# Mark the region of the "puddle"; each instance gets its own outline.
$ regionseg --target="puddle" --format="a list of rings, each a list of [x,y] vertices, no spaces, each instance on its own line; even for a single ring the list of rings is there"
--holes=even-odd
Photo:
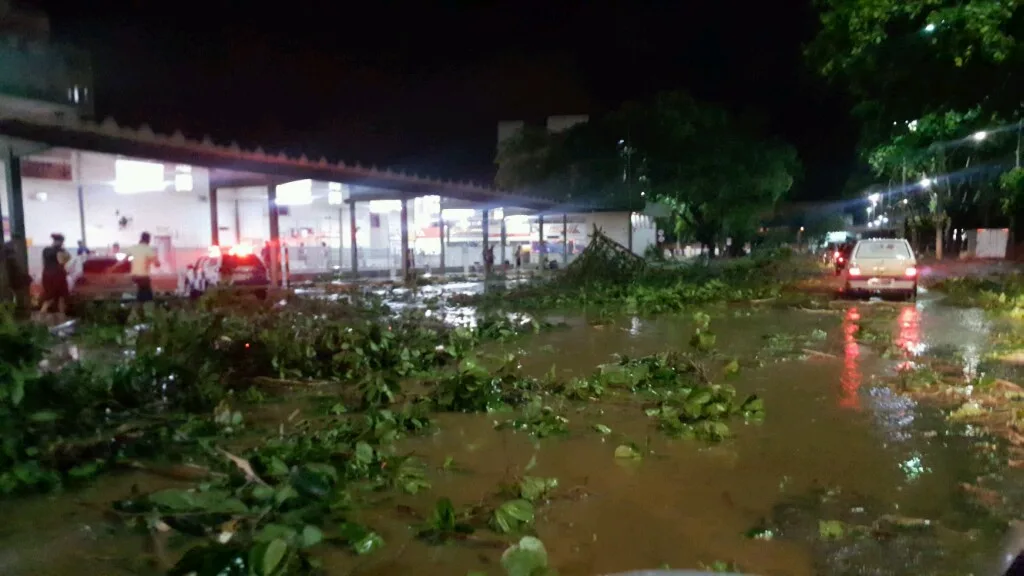
[[[558,478],[561,497],[538,509],[537,530],[561,576],[583,576],[660,567],[693,568],[719,561],[734,562],[744,570],[762,575],[975,573],[996,555],[997,537],[964,537],[972,518],[954,505],[960,484],[977,474],[961,438],[935,432],[948,426],[937,411],[877,387],[875,378],[892,369],[892,363],[856,344],[848,327],[852,314],[864,314],[873,305],[856,303],[836,314],[813,314],[797,311],[763,311],[746,317],[725,306],[711,312],[722,356],[748,358],[761,350],[767,333],[807,334],[819,329],[827,332],[826,349],[836,357],[768,362],[760,368],[744,368],[733,383],[741,394],[756,393],[763,398],[768,412],[763,424],[733,425],[734,438],[717,445],[671,439],[657,431],[637,400],[567,406],[570,435],[537,441],[526,434],[493,428],[502,415],[438,414],[439,433],[400,441],[399,452],[411,451],[428,463],[432,489],[422,495],[397,497],[382,508],[361,511],[360,518],[381,534],[388,545],[374,555],[359,558],[324,545],[318,551],[328,574],[442,576],[481,570],[498,575],[500,548],[459,545],[431,547],[415,539],[407,521],[387,511],[402,503],[426,514],[438,497],[451,497],[457,508],[476,503],[534,463],[529,475]],[[138,556],[144,540],[109,534],[102,513],[110,501],[126,496],[135,481],[155,489],[155,479],[125,474],[75,493],[1,503],[0,510],[8,520],[0,533],[0,573],[9,574],[97,576],[140,573]],[[540,377],[554,365],[563,375],[586,375],[615,354],[634,356],[687,347],[694,324],[686,317],[624,318],[599,328],[570,317],[568,327],[493,347],[523,352],[523,370]],[[984,315],[922,303],[895,306],[887,323],[900,346],[916,351],[951,348],[969,358],[982,352],[990,327]],[[870,523],[885,514],[928,519],[950,527],[938,536],[921,539],[819,541],[817,522],[823,514],[841,514],[844,521]],[[746,532],[764,520],[784,522],[785,533],[769,541],[747,539]],[[614,459],[615,446],[628,442],[650,447],[651,454],[638,462]],[[842,494],[823,506],[815,495],[831,490]],[[440,466],[451,457],[464,471],[443,471]],[[598,422],[613,431],[603,436],[591,429]],[[470,309],[438,313],[472,316]]]

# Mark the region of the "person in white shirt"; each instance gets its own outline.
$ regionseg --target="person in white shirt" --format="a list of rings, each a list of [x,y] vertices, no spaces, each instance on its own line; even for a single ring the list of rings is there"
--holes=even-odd
[[[148,302],[153,300],[153,292],[150,271],[153,266],[160,266],[156,250],[150,245],[151,237],[148,232],[143,232],[140,237],[139,244],[126,249],[125,253],[131,262],[131,277],[137,288],[137,298],[139,302]]]

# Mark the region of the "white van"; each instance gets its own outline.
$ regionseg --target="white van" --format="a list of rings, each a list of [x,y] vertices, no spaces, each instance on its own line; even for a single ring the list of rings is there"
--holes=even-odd
[[[917,293],[918,274],[916,259],[908,241],[904,239],[867,239],[858,242],[851,253],[850,260],[845,272],[845,292],[850,295],[890,294],[902,296],[909,299],[915,298]]]

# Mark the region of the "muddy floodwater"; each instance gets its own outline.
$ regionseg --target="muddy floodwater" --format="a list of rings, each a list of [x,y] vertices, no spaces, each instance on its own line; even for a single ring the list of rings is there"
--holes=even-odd
[[[472,571],[502,575],[498,558],[508,539],[430,546],[415,539],[409,518],[390,512],[398,507],[427,514],[438,497],[449,496],[458,509],[480,501],[519,474],[558,478],[559,495],[538,509],[536,530],[561,576],[589,576],[636,569],[696,568],[726,561],[751,574],[807,576],[815,574],[983,574],[996,556],[999,536],[982,513],[965,503],[960,485],[973,480],[986,465],[971,447],[977,440],[948,423],[940,410],[892,393],[878,382],[895,364],[851,338],[850,319],[879,313],[901,346],[916,353],[940,349],[977,363],[985,350],[990,322],[982,311],[950,309],[930,297],[908,304],[853,303],[832,312],[719,308],[711,312],[721,354],[740,358],[744,368],[732,382],[741,394],[755,393],[763,398],[767,414],[762,424],[733,424],[734,437],[717,444],[669,438],[644,414],[642,401],[617,400],[568,409],[569,435],[537,439],[523,432],[494,429],[498,415],[439,414],[435,434],[401,440],[399,450],[412,452],[428,464],[432,489],[416,496],[402,496],[360,512],[359,519],[379,532],[387,546],[364,558],[324,545],[315,550],[328,574],[460,576]],[[134,472],[102,478],[90,487],[70,493],[0,503],[0,575],[91,576],[150,573],[141,560],[149,539],[127,535],[104,512],[112,501],[129,495],[134,484],[146,491],[174,484]],[[686,347],[694,328],[688,317],[624,318],[600,327],[569,315],[564,327],[491,348],[521,353],[524,369],[539,377],[554,367],[562,375],[586,375],[616,354],[636,356]],[[910,536],[823,539],[821,520],[870,525],[887,516],[929,520],[928,531]],[[801,338],[820,333],[820,354],[783,356],[766,351],[766,334],[786,334]],[[615,459],[615,447],[630,441],[650,451],[640,460]],[[595,423],[612,429],[608,435],[594,431]]]

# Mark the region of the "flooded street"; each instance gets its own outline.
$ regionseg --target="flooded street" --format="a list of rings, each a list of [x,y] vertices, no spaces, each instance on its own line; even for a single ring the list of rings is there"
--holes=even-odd
[[[545,438],[494,427],[506,414],[437,414],[435,433],[401,440],[396,449],[423,459],[432,488],[420,494],[381,497],[378,505],[355,513],[382,536],[387,546],[363,558],[325,544],[314,549],[328,574],[403,575],[500,574],[497,559],[507,540],[483,537],[458,544],[430,546],[415,537],[409,512],[426,517],[438,497],[448,496],[458,510],[483,501],[501,485],[524,475],[557,479],[559,489],[537,510],[536,531],[561,576],[586,576],[637,569],[696,568],[722,562],[753,574],[807,576],[814,574],[982,574],[997,556],[999,536],[982,513],[965,504],[960,483],[973,482],[985,466],[970,446],[978,440],[958,434],[940,410],[892,392],[880,382],[897,364],[854,339],[854,322],[871,317],[874,326],[891,331],[895,345],[918,354],[936,350],[962,356],[969,368],[978,366],[989,339],[990,321],[982,311],[951,309],[928,295],[916,303],[851,302],[818,311],[755,309],[740,306],[708,308],[722,358],[740,358],[742,368],[732,381],[740,395],[757,394],[768,409],[763,423],[732,424],[733,437],[716,444],[668,437],[643,410],[651,404],[638,396],[576,405],[558,397],[551,400],[568,421],[569,434]],[[0,573],[65,576],[151,573],[137,559],[149,538],[129,537],[103,514],[110,501],[126,497],[137,482],[146,492],[160,486],[152,477],[132,472],[71,493],[0,503],[6,522],[0,533]],[[621,317],[597,326],[580,317],[566,317],[564,327],[489,347],[490,352],[517,352],[527,373],[540,378],[554,368],[559,377],[586,376],[618,354],[633,357],[686,348],[694,329],[689,317],[664,316],[652,319]],[[928,520],[927,530],[883,538],[826,536],[833,524],[879,527],[903,519]],[[615,458],[616,446],[631,443],[642,448],[642,459]]]

